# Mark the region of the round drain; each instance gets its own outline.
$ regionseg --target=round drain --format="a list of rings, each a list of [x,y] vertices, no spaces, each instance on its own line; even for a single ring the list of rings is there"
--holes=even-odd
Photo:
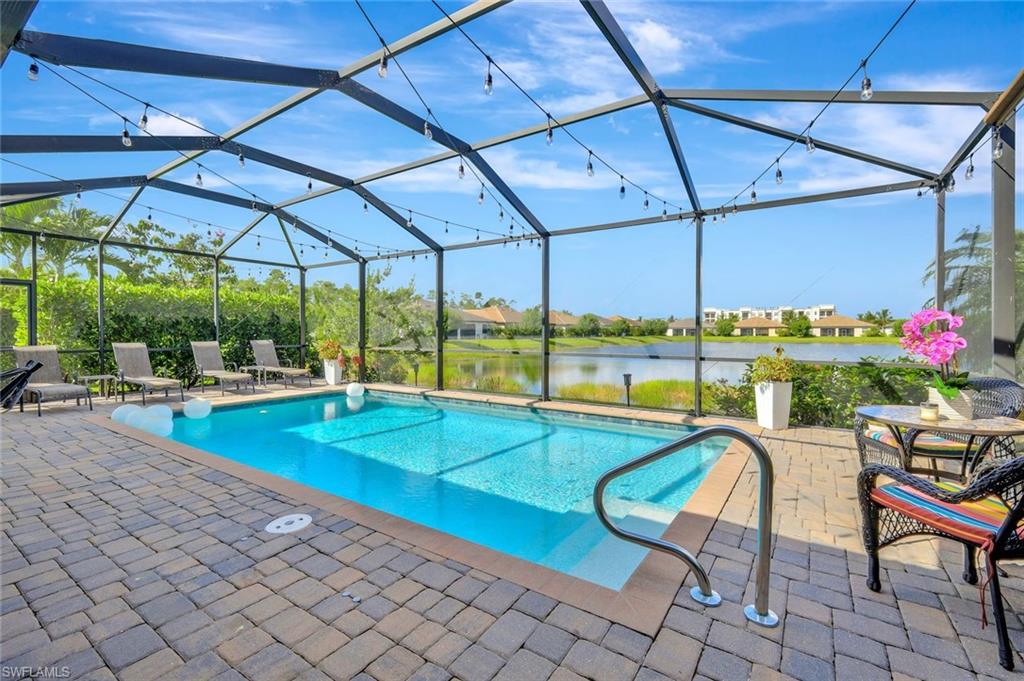
[[[290,514],[271,521],[265,528],[266,532],[277,534],[291,533],[305,528],[311,524],[312,520],[311,516],[304,514]]]

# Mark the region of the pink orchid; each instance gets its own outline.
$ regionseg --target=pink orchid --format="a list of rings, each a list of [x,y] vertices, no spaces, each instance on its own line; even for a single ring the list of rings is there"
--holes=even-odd
[[[934,308],[918,311],[902,326],[904,334],[900,341],[901,346],[912,354],[924,358],[930,365],[939,367],[939,380],[943,382],[950,380],[956,372],[956,353],[967,347],[967,340],[953,331],[963,325],[964,317]]]

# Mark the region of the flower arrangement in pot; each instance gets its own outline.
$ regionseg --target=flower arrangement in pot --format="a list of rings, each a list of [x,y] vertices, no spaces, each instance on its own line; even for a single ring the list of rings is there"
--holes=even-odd
[[[750,380],[754,384],[757,422],[762,427],[772,429],[786,429],[789,424],[792,396],[792,380],[795,373],[795,362],[784,355],[783,347],[775,347],[775,355],[763,355],[756,358],[752,364]]]
[[[316,349],[323,362],[324,374],[326,382],[330,385],[337,385],[344,381],[344,372],[346,361],[346,357],[340,343],[332,339],[324,339],[317,342]]]
[[[912,354],[925,359],[931,367],[935,367],[933,382],[928,391],[928,400],[938,405],[939,415],[957,419],[969,419],[973,417],[973,404],[967,372],[959,372],[956,353],[967,347],[967,341],[954,330],[963,326],[964,318],[936,308],[920,310],[903,324],[903,336],[900,340],[901,346]]]

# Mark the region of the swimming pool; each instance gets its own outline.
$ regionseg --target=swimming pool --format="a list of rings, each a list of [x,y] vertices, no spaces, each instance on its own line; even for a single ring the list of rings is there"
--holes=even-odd
[[[643,427],[622,420],[566,416],[514,407],[496,407],[453,401],[373,394],[358,403],[341,396],[309,397],[217,409],[205,420],[175,417],[171,439],[319,489],[500,551],[615,589],[622,587],[648,551],[610,536],[594,514],[592,495],[597,478],[610,468],[693,431],[685,426]],[[606,499],[608,511],[623,527],[659,536],[692,494],[724,450],[727,442],[712,440],[620,478],[610,486]]]

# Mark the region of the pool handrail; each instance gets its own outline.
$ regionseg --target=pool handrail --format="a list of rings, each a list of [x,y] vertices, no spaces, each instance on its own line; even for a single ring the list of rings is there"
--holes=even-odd
[[[774,471],[770,455],[762,443],[752,435],[738,428],[724,425],[712,425],[701,429],[613,468],[603,474],[594,487],[594,505],[597,516],[610,533],[624,540],[674,556],[686,563],[696,578],[698,584],[690,590],[691,598],[709,607],[720,605],[721,597],[712,588],[706,571],[691,553],[682,547],[662,539],[635,533],[617,526],[608,515],[604,505],[604,491],[612,480],[686,448],[700,443],[712,437],[727,437],[745,444],[753,453],[759,464],[759,513],[755,603],[744,608],[746,619],[763,626],[771,627],[778,626],[779,618],[769,607],[770,568]]]

